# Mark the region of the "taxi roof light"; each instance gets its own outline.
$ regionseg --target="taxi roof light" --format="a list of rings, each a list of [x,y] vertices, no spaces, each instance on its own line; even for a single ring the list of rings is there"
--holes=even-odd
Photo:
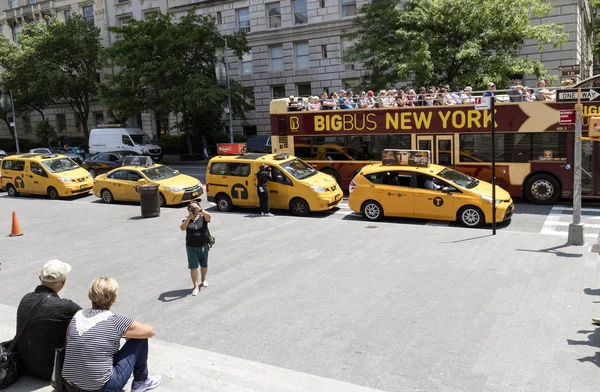
[[[423,167],[428,167],[431,162],[429,150],[413,150],[391,149],[384,149],[382,153],[382,163],[385,165],[416,166]]]

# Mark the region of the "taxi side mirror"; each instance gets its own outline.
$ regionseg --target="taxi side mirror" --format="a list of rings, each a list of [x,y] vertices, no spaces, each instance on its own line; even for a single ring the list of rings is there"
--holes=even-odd
[[[448,195],[452,195],[452,191],[453,189],[449,187],[444,187],[440,190],[442,190],[442,192],[448,194]]]
[[[283,176],[279,174],[275,176],[275,181],[279,183],[283,183]]]
[[[174,170],[174,172],[179,174],[180,173],[179,170]]]
[[[143,179],[139,179],[138,182],[137,180],[138,184],[142,184],[142,185],[147,183],[147,180],[142,178]]]

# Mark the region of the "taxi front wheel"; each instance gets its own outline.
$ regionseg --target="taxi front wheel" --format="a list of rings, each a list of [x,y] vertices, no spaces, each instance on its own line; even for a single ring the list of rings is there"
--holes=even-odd
[[[461,208],[458,214],[458,219],[463,226],[472,227],[479,227],[484,223],[485,219],[482,211],[478,207],[472,206],[466,206]]]
[[[370,200],[363,204],[362,212],[364,216],[368,219],[372,221],[377,221],[383,218],[384,212],[383,214],[383,209],[379,203],[375,201]]]
[[[57,199],[59,196],[59,194],[55,187],[49,187],[47,193],[50,199]]]
[[[298,216],[308,216],[310,212],[310,209],[308,204],[305,200],[297,198],[297,199],[292,200],[290,203],[290,209],[293,215]]]

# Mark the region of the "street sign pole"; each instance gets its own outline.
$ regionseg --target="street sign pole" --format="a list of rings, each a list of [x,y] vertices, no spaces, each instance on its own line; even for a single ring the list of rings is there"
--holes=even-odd
[[[16,123],[17,121],[15,113],[15,107],[13,97],[12,90],[9,91],[10,94],[12,111],[13,128],[16,146],[16,153],[20,155],[20,151],[18,138],[17,127]]]
[[[493,235],[496,235],[496,175],[495,164],[496,160],[495,157],[496,153],[495,142],[495,97],[489,97],[490,101],[491,119],[492,151],[492,229]]]
[[[574,245],[579,246],[584,245],[584,232],[583,225],[581,221],[581,179],[582,157],[582,148],[581,144],[582,128],[582,122],[581,117],[583,106],[581,103],[581,89],[578,89],[577,94],[577,102],[575,106],[576,114],[576,119],[574,141],[573,190],[573,221],[569,226],[567,243],[570,245]]]

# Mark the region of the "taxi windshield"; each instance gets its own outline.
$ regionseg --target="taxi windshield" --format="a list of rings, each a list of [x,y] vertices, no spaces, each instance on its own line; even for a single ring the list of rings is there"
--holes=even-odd
[[[52,173],[56,173],[68,171],[73,170],[79,168],[77,164],[71,160],[67,158],[58,158],[56,159],[48,160],[41,162],[47,170]]]
[[[288,161],[281,164],[282,168],[296,179],[304,179],[312,176],[316,174],[318,171],[311,167],[310,165],[298,158],[293,159]]]
[[[142,171],[142,173],[152,181],[157,181],[166,179],[174,177],[180,174],[177,171],[169,167],[165,166],[157,166]]]
[[[479,180],[475,178],[471,177],[459,172],[448,168],[445,168],[437,174],[440,177],[462,187],[467,188],[472,188],[476,186],[479,182]]]

